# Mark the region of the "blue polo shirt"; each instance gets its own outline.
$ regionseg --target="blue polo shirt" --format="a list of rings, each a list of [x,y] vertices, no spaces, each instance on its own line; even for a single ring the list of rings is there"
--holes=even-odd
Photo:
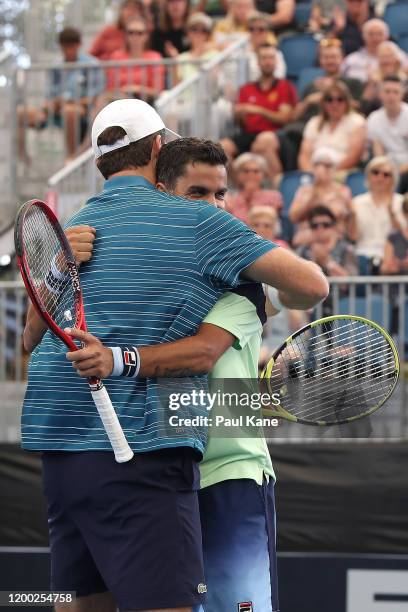
[[[121,176],[107,181],[102,193],[90,199],[84,207],[72,217],[68,225],[88,224],[96,228],[93,257],[90,262],[81,266],[80,272],[88,330],[106,345],[150,345],[172,341],[195,334],[199,325],[224,291],[238,285],[240,272],[276,245],[262,239],[231,215],[208,204],[167,195],[158,191],[144,178],[133,176]],[[112,450],[94,404],[86,381],[78,376],[65,356],[67,349],[49,330],[32,355],[22,418],[22,447],[28,450],[60,450],[67,451]],[[203,452],[207,434],[204,427],[186,427],[176,432],[165,426],[160,385],[157,379],[110,378],[105,383],[130,446],[136,453],[176,446],[189,446]],[[193,377],[192,385],[205,381],[205,377]],[[196,408],[191,407],[191,415],[196,414]]]

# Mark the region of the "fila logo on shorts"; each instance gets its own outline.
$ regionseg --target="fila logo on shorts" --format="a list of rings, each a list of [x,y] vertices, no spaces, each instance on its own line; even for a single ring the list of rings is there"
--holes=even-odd
[[[238,603],[238,612],[254,612],[254,610],[252,602],[242,602]]]
[[[207,588],[206,584],[200,583],[197,588],[198,593],[200,594],[207,593]]]

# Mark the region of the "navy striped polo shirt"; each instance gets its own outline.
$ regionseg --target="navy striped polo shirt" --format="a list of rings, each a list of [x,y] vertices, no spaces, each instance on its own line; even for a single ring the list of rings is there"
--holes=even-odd
[[[80,271],[88,330],[108,346],[125,345],[150,345],[172,341],[195,334],[199,325],[223,292],[238,285],[240,272],[276,245],[262,239],[233,216],[202,201],[192,201],[158,192],[145,178],[135,176],[120,176],[106,181],[103,192],[92,198],[70,221],[68,226],[86,224],[97,228],[92,260],[81,266]],[[22,447],[29,450],[57,450],[70,451],[107,450],[111,448],[85,379],[79,377],[65,356],[67,348],[49,330],[32,355],[22,418]],[[105,383],[130,446],[137,453],[168,447],[189,446],[203,452],[207,432],[201,427],[187,427],[175,433],[165,426],[158,379],[110,378]],[[206,381],[206,377],[192,377],[195,382]],[[191,406],[191,415],[196,414],[196,409]]]

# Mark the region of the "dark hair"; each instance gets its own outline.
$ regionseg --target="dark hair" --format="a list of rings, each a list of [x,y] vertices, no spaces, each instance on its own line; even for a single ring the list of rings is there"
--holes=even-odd
[[[143,0],[124,0],[121,4],[119,8],[119,13],[118,17],[117,24],[118,29],[123,30],[125,29],[126,25],[122,20],[121,15],[122,9],[126,7],[131,6],[138,11],[141,17],[146,18],[146,10],[142,1]]]
[[[342,80],[338,79],[334,79],[330,84],[325,87],[323,91],[323,95],[320,104],[320,112],[319,116],[320,118],[318,126],[318,131],[322,130],[325,124],[325,123],[329,121],[329,116],[325,104],[327,98],[331,96],[333,92],[337,93],[339,96],[343,97],[346,103],[346,114],[352,112],[352,98],[350,90],[346,84]]]
[[[81,43],[81,33],[77,29],[70,27],[66,27],[59,33],[58,38],[58,42],[60,45],[79,44]]]
[[[145,44],[144,48],[145,50],[149,48],[150,47],[149,38],[150,38],[147,23],[144,17],[140,16],[136,16],[128,20],[125,30],[125,32],[127,31],[127,27],[132,23],[137,22],[141,24],[142,24],[145,29],[147,35]],[[128,53],[130,51],[130,47],[127,38],[125,40],[125,48]]]
[[[145,137],[124,147],[119,148],[104,154],[96,160],[96,164],[99,170],[105,179],[118,172],[129,169],[135,169],[145,166],[150,162],[153,143],[156,136],[161,135],[164,139],[164,130],[161,130]],[[112,126],[104,130],[99,136],[97,140],[97,145],[111,145],[115,143],[126,135],[125,130],[118,126]]]
[[[327,206],[321,205],[317,205],[310,211],[307,217],[308,221],[311,223],[316,216],[328,216],[332,221],[334,224],[337,220],[336,217],[333,213]]]
[[[388,82],[402,84],[402,82],[401,78],[397,75],[390,75],[385,77],[382,79],[382,83],[384,84]]]
[[[221,165],[225,167],[228,161],[222,146],[212,141],[190,137],[175,140],[166,144],[161,148],[158,159],[156,169],[156,181],[164,184],[167,189],[173,190],[179,178],[184,175],[187,165],[191,163],[202,163],[214,166]]]
[[[168,12],[168,0],[163,0],[159,5],[158,30],[162,32],[167,32],[173,30],[173,27],[170,16]],[[191,0],[186,0],[186,8],[185,13],[183,19],[185,28],[186,23],[191,11]]]

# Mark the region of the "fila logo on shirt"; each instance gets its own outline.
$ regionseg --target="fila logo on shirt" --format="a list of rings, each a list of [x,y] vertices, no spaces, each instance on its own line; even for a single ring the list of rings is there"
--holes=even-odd
[[[252,602],[240,602],[242,603],[238,603],[238,612],[254,612],[254,610]]]
[[[123,356],[125,365],[132,366],[136,366],[137,360],[136,355],[134,351],[124,351]]]

